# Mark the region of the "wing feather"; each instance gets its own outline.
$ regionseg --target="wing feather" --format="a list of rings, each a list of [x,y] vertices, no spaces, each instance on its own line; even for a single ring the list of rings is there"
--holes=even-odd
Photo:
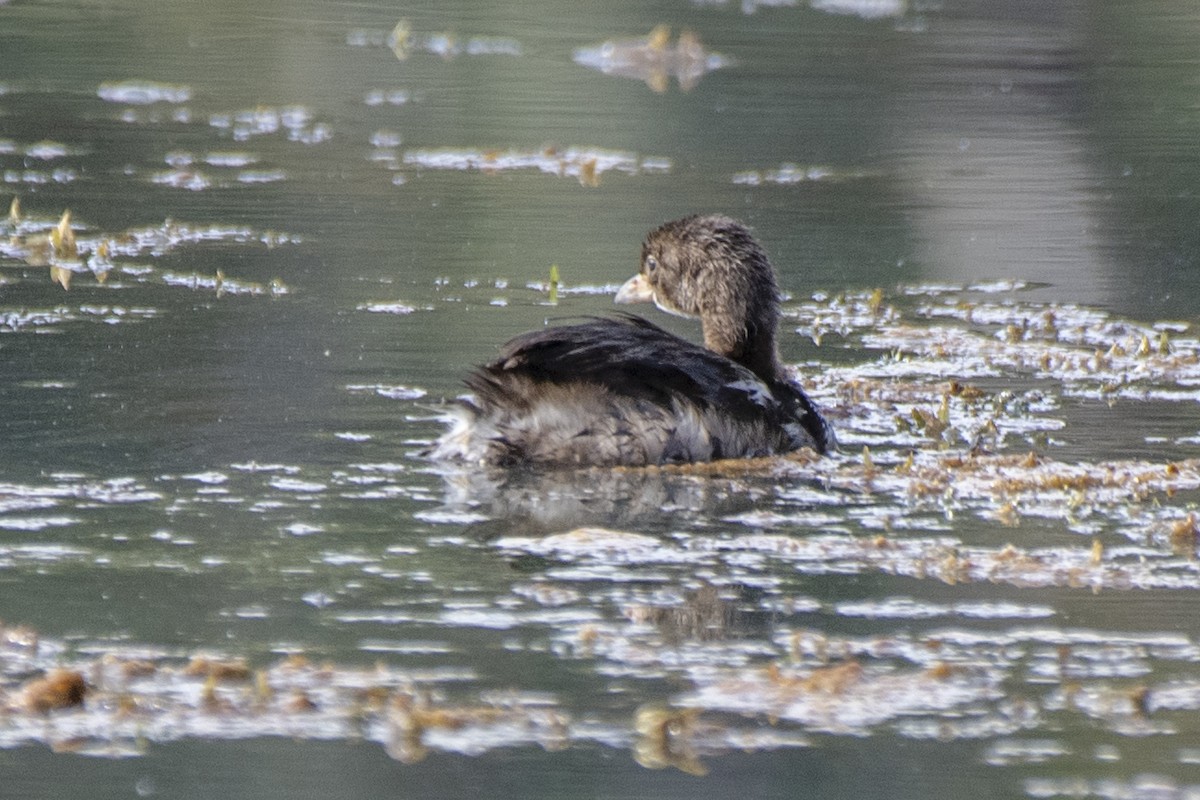
[[[578,324],[551,327],[519,336],[505,345],[498,358],[469,375],[467,383],[485,406],[512,402],[512,396],[505,391],[513,379],[526,378],[561,385],[578,382],[601,386],[616,395],[663,404],[681,400],[703,409],[719,407],[736,419],[748,419],[785,411],[760,379],[741,365],[678,337],[639,317],[625,315],[591,320]]]

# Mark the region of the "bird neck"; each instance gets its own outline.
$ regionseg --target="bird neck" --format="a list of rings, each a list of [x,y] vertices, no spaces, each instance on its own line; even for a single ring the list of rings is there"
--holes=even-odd
[[[732,324],[732,320],[717,318],[703,318],[702,322],[705,344],[707,348],[742,365],[767,382],[779,381],[785,373],[779,360],[775,340],[775,319],[749,320],[738,326]]]
[[[785,372],[779,360],[774,341],[770,341],[769,345],[758,345],[745,356],[737,361],[768,383],[772,383],[783,379]]]

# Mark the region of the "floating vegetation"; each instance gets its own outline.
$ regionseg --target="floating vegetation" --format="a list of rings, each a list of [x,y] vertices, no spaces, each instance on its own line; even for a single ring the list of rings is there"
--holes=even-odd
[[[279,182],[285,180],[288,176],[284,170],[277,169],[273,170],[240,170],[235,177],[235,182],[239,184],[259,184]]]
[[[402,143],[402,137],[400,133],[393,130],[381,129],[371,134],[369,140],[372,145],[377,148],[396,148]]]
[[[550,296],[553,280],[557,281],[556,300],[560,301],[566,297],[611,297],[618,288],[618,284],[586,284],[576,285],[564,283],[559,275],[557,279],[547,271],[548,279],[528,281],[520,285],[511,285],[507,279],[500,278],[484,281],[473,279],[452,282],[446,278],[435,279],[438,303],[453,304],[485,305],[499,308],[508,307],[510,303],[527,304],[550,304]],[[436,305],[426,303],[418,305],[411,301],[400,299],[381,299],[361,302],[355,308],[361,312],[391,314],[405,316],[416,312],[436,310]]]
[[[48,161],[85,153],[85,150],[54,141],[47,140],[26,144],[21,144],[12,140],[0,139],[0,156],[11,155],[19,156],[33,160]]]
[[[194,273],[186,274],[179,274],[171,272],[164,272],[159,276],[165,285],[181,287],[193,290],[212,291],[219,297],[226,295],[236,296],[241,295],[259,296],[264,295],[276,296],[289,293],[288,287],[278,280],[274,280],[266,284],[232,279],[226,276],[220,269],[212,276]]]
[[[658,25],[644,38],[607,41],[599,45],[576,50],[572,58],[578,64],[607,74],[644,81],[654,91],[660,93],[667,91],[673,76],[682,91],[689,91],[710,71],[730,66],[733,62],[728,57],[707,51],[696,34],[685,30],[672,43],[670,27]]]
[[[212,188],[214,182],[204,173],[197,170],[174,169],[172,170],[153,173],[150,177],[151,183],[192,191],[202,191]]]
[[[705,709],[764,715],[804,725],[807,730],[843,734],[863,733],[881,724],[904,717],[949,715],[957,708],[1000,699],[999,672],[954,668],[941,661],[925,670],[866,669],[857,661],[851,660],[838,665],[813,668],[787,669],[772,665],[757,671],[745,670],[735,675],[702,681],[696,691],[681,698],[680,703]]]
[[[222,151],[218,152],[209,152],[200,159],[206,164],[216,167],[243,168],[256,163],[261,159],[256,154],[244,151]],[[194,161],[189,153],[179,154],[179,158],[175,159],[168,156],[168,162],[175,166],[186,166]]]
[[[827,466],[829,459],[800,465],[769,458],[747,464],[730,462],[724,476],[710,469],[712,478],[730,480],[751,478],[755,469],[780,481],[788,474],[821,480],[833,503],[838,494],[863,496],[868,507],[879,507],[874,515],[852,514],[850,519],[874,536],[839,531],[843,520],[829,513],[786,513],[786,500],[772,521],[753,515],[733,516],[730,521],[751,529],[770,527],[806,530],[805,535],[728,532],[720,539],[694,535],[685,544],[673,544],[642,535],[589,528],[543,538],[509,537],[495,543],[506,550],[592,561],[655,564],[710,564],[752,552],[785,563],[803,574],[822,575],[881,573],[957,584],[978,582],[1003,583],[1019,587],[1088,587],[1094,590],[1200,588],[1196,518],[1164,503],[1187,495],[1200,500],[1200,459],[1162,464],[1133,461],[1071,466],[1027,455],[973,457],[929,455],[885,470],[849,461]],[[988,545],[971,545],[942,533],[932,538],[888,534],[909,528],[938,527],[936,516],[974,513],[983,519],[993,518],[998,509],[1017,518],[1060,520],[1070,525],[1089,522],[1082,532],[1111,532],[1124,547],[1097,548],[1090,539],[1076,547],[1019,548],[1001,541]],[[684,467],[667,469],[668,474],[691,476],[697,471]]]
[[[363,100],[366,105],[374,107],[386,105],[395,106],[405,105],[414,100],[415,96],[412,92],[402,89],[370,89],[364,95]]]
[[[523,51],[519,41],[509,37],[477,36],[461,36],[452,32],[440,32],[420,33],[413,30],[409,21],[402,18],[390,32],[378,29],[355,29],[346,34],[346,44],[353,47],[387,47],[400,61],[417,54],[432,54],[444,59],[452,59],[462,55],[473,56],[521,56]]]
[[[808,5],[814,10],[826,13],[857,16],[867,20],[904,17],[911,9],[913,4],[908,0],[809,0]],[[740,0],[741,12],[748,15],[754,13],[761,8],[789,8],[798,6],[801,0]],[[725,5],[728,0],[693,0],[697,5]],[[929,11],[934,5],[918,3],[922,11]]]
[[[407,315],[419,310],[417,307],[398,301],[386,302],[380,301],[359,304],[356,309],[360,311],[364,311],[372,313],[383,313],[399,315]]]
[[[260,105],[254,108],[234,112],[213,114],[209,116],[209,123],[212,127],[228,132],[234,141],[243,142],[258,137],[283,134],[288,141],[311,145],[326,142],[332,137],[332,127],[327,123],[316,121],[312,110],[303,105],[277,106]]]
[[[192,89],[187,86],[140,80],[103,83],[99,86],[97,93],[100,98],[109,102],[120,103],[128,105],[148,105],[156,103],[182,104],[192,99]]]
[[[800,323],[796,330],[819,344],[835,336],[887,354],[881,361],[827,373],[849,383],[850,379],[893,381],[907,377],[930,376],[971,380],[1015,374],[1060,387],[1062,396],[1102,399],[1200,400],[1200,341],[1187,335],[1188,323],[1164,321],[1148,325],[1116,319],[1106,313],[1069,304],[1025,304],[1008,298],[1000,302],[962,299],[962,290],[923,287],[904,290],[909,297],[933,297],[907,311],[916,321],[905,321],[895,306],[881,307],[866,297],[841,297],[789,307],[784,315]],[[971,291],[1007,291],[1003,288],[975,287]],[[960,324],[930,324],[930,320],[949,320]]]
[[[298,739],[375,741],[397,760],[413,764],[434,751],[480,753],[498,747],[538,744],[550,750],[563,749],[572,739],[571,720],[550,698],[497,693],[463,705],[450,701],[435,674],[378,667],[365,669],[313,663],[301,655],[291,655],[271,665],[255,669],[242,660],[202,652],[182,659],[136,653],[110,653],[66,667],[52,666],[58,646],[26,628],[7,628],[0,664],[4,669],[3,729],[0,733],[0,748],[41,741],[60,751],[107,757],[144,755],[148,746],[185,739],[283,735]],[[39,675],[17,684],[13,676],[32,673]]]
[[[140,480],[52,474],[41,483],[0,485],[0,530],[61,535],[61,542],[7,540],[0,548],[0,567],[108,569],[126,551],[128,533],[94,536],[96,515],[134,503],[150,538],[148,568],[197,575],[255,570],[253,554],[270,541],[289,600],[219,610],[233,620],[268,620],[294,603],[357,637],[375,667],[236,652],[191,652],[103,643],[69,647],[24,629],[0,629],[0,692],[6,708],[0,747],[39,743],[84,753],[138,755],[163,742],[255,736],[370,742],[407,764],[441,753],[471,757],[509,747],[615,749],[647,767],[703,775],[729,754],[827,745],[835,737],[954,741],[977,747],[983,764],[1035,763],[1071,745],[1026,743],[1033,731],[1098,739],[1186,732],[1200,703],[1200,640],[1164,615],[1160,623],[1126,615],[1124,600],[1151,597],[1168,608],[1200,589],[1200,461],[1191,447],[1158,441],[1142,455],[1114,453],[1097,438],[1096,420],[1151,402],[1194,406],[1200,346],[1190,321],[1136,322],[1072,304],[1034,302],[1020,281],[962,287],[922,285],[788,300],[784,319],[798,337],[856,353],[855,363],[802,365],[806,380],[839,429],[843,453],[822,459],[810,454],[647,469],[559,471],[547,475],[446,469],[415,458],[369,459],[390,437],[356,421],[328,429],[327,440],[364,456],[339,466],[244,462]],[[597,689],[566,700],[480,659],[467,666],[445,630],[468,631],[499,657],[561,659]],[[404,415],[414,452],[437,430],[422,387],[371,379],[341,384],[352,404]],[[205,240],[263,242],[263,234],[166,225],[106,238],[114,271],[139,254]],[[2,223],[10,237],[45,236],[47,251],[89,255],[94,236],[68,219],[31,221],[18,204]],[[337,536],[349,502],[361,519],[394,519],[398,498],[412,505],[410,537]],[[484,302],[510,283],[445,278],[437,288]],[[238,535],[199,543],[188,522],[217,517]],[[418,309],[399,300],[359,304],[363,312],[410,314]],[[613,286],[559,287],[559,303],[578,293],[611,293]],[[54,318],[13,313],[14,325],[34,328]],[[453,558],[419,558],[438,548],[453,548]],[[212,293],[217,284],[196,278],[191,288]],[[551,279],[515,290],[548,292]],[[94,319],[121,313],[96,303]],[[76,392],[72,386],[44,385],[46,393]]]
[[[82,674],[76,671],[63,669],[56,669],[48,672],[44,677],[35,679],[24,684],[18,697],[18,703],[30,712],[45,714],[51,711],[82,705],[87,691],[87,686]]]
[[[904,16],[910,9],[910,0],[810,0],[810,5],[814,10],[836,14],[857,16],[866,19],[896,18]]]
[[[562,296],[606,296],[615,294],[619,286],[614,284],[591,284],[571,285],[565,284],[560,281],[557,287],[557,295]],[[538,292],[549,293],[551,284],[547,282],[534,281],[526,284],[525,288]]]
[[[604,172],[615,171],[632,175],[670,171],[670,160],[658,157],[641,157],[631,152],[574,147],[562,149],[551,147],[536,151],[455,149],[420,149],[405,151],[402,163],[424,169],[474,171],[492,174],[509,171],[534,170],[553,175],[576,178],[583,186],[597,186]]]
[[[96,283],[109,285],[109,276],[119,276],[124,283],[154,283],[213,291],[218,295],[276,295],[288,293],[289,288],[277,279],[265,284],[228,277],[219,269],[211,276],[185,275],[159,270],[143,262],[131,259],[160,258],[180,247],[205,242],[224,242],[272,247],[299,242],[298,238],[285,234],[226,226],[194,226],[169,220],[156,227],[131,229],[113,234],[86,230],[73,223],[70,211],[65,211],[57,222],[24,213],[18,200],[14,198],[7,219],[0,221],[0,234],[7,234],[7,239],[0,238],[0,268],[48,267],[51,281],[68,290],[77,276],[86,275],[94,278]],[[88,313],[83,307],[76,314],[63,309],[51,312],[6,311],[0,307],[0,329],[16,330],[76,319]],[[128,318],[146,318],[139,311]],[[105,314],[111,321],[114,312]]]
[[[79,172],[72,168],[63,167],[50,170],[18,169],[6,169],[0,172],[0,181],[7,184],[40,185],[71,183],[79,179]]]
[[[5,724],[0,731],[0,748],[43,742],[56,750],[107,757],[143,755],[156,745],[188,739],[242,739],[249,736],[285,736],[302,740],[372,741],[399,762],[415,764],[435,752],[476,756],[501,748],[536,746],[553,753],[585,745],[625,749],[643,767],[706,775],[708,763],[726,754],[812,746],[816,736],[869,736],[887,732],[907,739],[991,740],[989,763],[1001,766],[1017,754],[1005,738],[1045,724],[1060,729],[1072,719],[1116,733],[1186,731],[1188,718],[1200,707],[1200,678],[1194,672],[1197,644],[1184,634],[1095,633],[1020,626],[981,635],[955,628],[862,637],[831,635],[809,628],[780,629],[754,665],[736,664],[748,654],[731,650],[726,666],[697,660],[691,636],[670,644],[655,640],[643,620],[626,625],[580,625],[562,655],[636,664],[670,663],[692,686],[667,702],[642,705],[623,713],[608,702],[594,708],[568,708],[545,692],[471,690],[468,676],[434,667],[400,667],[381,661],[372,667],[316,663],[298,652],[259,666],[221,652],[164,653],[148,648],[104,647],[69,658],[64,645],[21,625],[0,629],[0,676]],[[528,596],[531,602],[579,602],[545,588]],[[722,635],[706,643],[715,652],[734,641]],[[412,651],[430,657],[447,652],[435,644]]]
[[[174,124],[189,125],[195,120],[190,106],[168,106],[152,105],[150,106],[125,106],[116,117],[122,122],[131,125],[153,125]]]
[[[230,177],[213,178],[211,174],[192,168],[177,168],[153,173],[148,177],[151,183],[192,191],[202,191],[214,188],[227,188],[231,186],[270,183],[286,180],[287,174],[282,170],[239,170]]]
[[[557,305],[559,292],[560,278],[557,264],[552,264],[550,268],[547,294],[548,298],[549,305]]]
[[[395,400],[413,400],[425,397],[427,392],[423,389],[401,385],[377,384],[352,384],[345,387],[347,391],[353,394],[361,394],[368,393]]]
[[[740,0],[740,5],[742,13],[749,15],[754,13],[760,8],[791,8],[799,5],[799,0]],[[718,6],[725,5],[729,0],[692,0],[695,5],[709,5]]]
[[[766,184],[789,185],[811,182],[838,182],[878,176],[870,171],[857,169],[845,170],[833,167],[816,165],[802,166],[791,163],[786,163],[775,169],[761,170],[749,170],[736,173],[732,176],[732,182],[739,185],[758,186]]]

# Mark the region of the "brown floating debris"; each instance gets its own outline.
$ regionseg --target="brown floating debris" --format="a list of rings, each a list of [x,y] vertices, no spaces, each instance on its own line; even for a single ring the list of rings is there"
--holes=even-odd
[[[864,476],[869,480],[874,477],[877,471],[871,456],[870,448],[864,444],[862,451],[862,463]]]
[[[113,265],[110,259],[110,245],[108,239],[103,239],[97,246],[91,257],[88,260],[88,267],[95,276],[98,283],[102,284],[106,283],[109,273],[112,269]]]
[[[408,59],[412,42],[412,31],[410,22],[406,19],[400,19],[388,36],[388,45],[397,59],[402,61]]]
[[[597,171],[598,159],[593,157],[584,160],[580,165],[579,176],[579,180],[582,185],[590,187],[595,187],[599,186],[599,175]]]
[[[537,171],[552,175],[576,178],[582,186],[597,187],[604,172],[614,171],[631,175],[659,173],[669,171],[671,165],[669,159],[652,156],[641,156],[635,153],[590,147],[572,146],[563,148],[547,147],[531,150],[471,148],[463,149],[446,148],[408,149],[401,160],[407,166],[422,169],[439,170],[477,171],[487,175],[516,171]]]
[[[158,671],[158,665],[153,661],[146,659],[106,659],[111,661],[116,664],[123,680],[127,681],[150,676],[154,674]]]
[[[1197,539],[1200,534],[1200,529],[1197,524],[1197,516],[1195,512],[1189,512],[1187,516],[1183,518],[1170,523],[1170,541],[1175,552],[1194,557],[1197,543]]]
[[[1141,716],[1145,716],[1149,714],[1151,710],[1151,691],[1148,686],[1140,685],[1130,690],[1129,697],[1134,709],[1135,713]]]
[[[71,225],[71,211],[65,210],[58,224],[50,233],[50,239],[54,254],[58,259],[67,260],[75,260],[78,256],[77,242],[74,231]]]
[[[52,282],[59,284],[65,290],[69,290],[70,283],[72,275],[72,270],[53,264],[50,267],[50,275]]]
[[[67,669],[54,669],[41,678],[31,680],[22,687],[21,696],[25,707],[32,712],[41,713],[82,705],[89,689],[81,672]]]
[[[294,713],[306,713],[318,711],[319,707],[304,690],[296,689],[286,702],[284,707],[287,712]]]
[[[421,33],[414,30],[409,20],[401,18],[390,31],[375,29],[355,29],[347,33],[346,42],[352,46],[387,47],[397,59],[402,61],[421,53],[435,55],[448,61],[462,55],[471,56],[518,56],[523,52],[519,41],[509,37],[485,36],[462,36],[452,31]]]
[[[679,709],[654,706],[644,706],[636,711],[634,728],[637,738],[634,747],[634,758],[641,766],[651,769],[673,767],[690,775],[703,776],[709,772],[700,759],[692,740],[695,734],[700,713],[699,709]]]
[[[611,40],[596,46],[576,50],[573,57],[576,63],[604,73],[644,81],[654,92],[663,93],[669,88],[670,79],[674,77],[681,90],[690,91],[706,73],[731,65],[731,59],[705,49],[698,36],[689,31],[682,31],[672,44],[670,27],[661,25],[653,29],[648,36],[640,38]]]
[[[237,681],[246,681],[251,679],[254,673],[243,660],[223,661],[202,656],[194,656],[183,670],[184,675],[195,677],[204,677],[214,682]]]
[[[1021,515],[1015,504],[1011,502],[1007,502],[997,508],[995,514],[995,518],[1003,525],[1007,527],[1018,527],[1020,524]]]
[[[807,670],[783,670],[774,666],[761,670],[729,670],[725,677],[701,678],[698,689],[684,698],[689,707],[756,715],[775,725],[779,723],[799,723],[811,728],[836,732],[866,733],[871,727],[897,717],[939,709],[948,712],[964,704],[996,697],[995,677],[977,669],[958,666],[943,657],[919,669],[864,668],[857,659],[834,666]]]
[[[303,738],[367,738],[383,746],[394,757],[409,764],[433,753],[482,753],[497,747],[537,744],[550,752],[593,737],[597,728],[610,738],[628,740],[635,759],[646,768],[674,768],[697,776],[707,772],[705,761],[732,750],[804,745],[787,727],[863,736],[898,726],[941,730],[945,736],[995,736],[994,724],[1021,723],[1011,715],[1019,707],[1025,716],[1046,712],[1084,714],[1117,730],[1131,721],[1200,708],[1200,682],[1178,655],[1193,646],[1188,636],[1150,634],[1152,649],[1107,642],[1101,632],[1090,642],[1085,631],[1072,631],[1074,645],[1054,644],[1055,632],[1034,627],[995,632],[995,637],[911,634],[844,636],[801,630],[777,642],[788,663],[754,667],[715,664],[681,681],[695,689],[665,703],[641,706],[630,716],[593,709],[580,731],[546,699],[482,692],[462,703],[450,703],[437,685],[418,686],[386,663],[370,668],[331,665],[315,668],[302,658],[287,658],[255,675],[255,686],[221,686],[213,676],[211,656],[198,655],[182,667],[165,655],[150,679],[131,689],[119,679],[122,665],[136,659],[104,654],[86,666],[57,670],[23,684],[3,708],[7,731],[67,751],[96,754],[143,753],[147,743],[187,736],[216,738],[282,734]],[[1110,648],[1113,658],[1168,660],[1175,669],[1159,682],[1113,686],[1109,677],[1091,678],[1087,668],[1099,649]],[[73,736],[54,725],[21,724],[21,715],[37,716],[82,705],[86,694],[87,736]],[[1040,647],[1064,680],[1044,686],[1035,678],[1014,694],[1007,682],[1024,674]],[[658,666],[653,639],[641,639],[635,659]],[[1078,681],[1066,680],[1074,647],[1079,647]],[[364,689],[380,700],[366,707],[357,696]],[[197,674],[206,675],[202,693],[194,691]],[[659,656],[674,659],[679,651],[670,646]],[[830,654],[839,664],[819,666]],[[983,725],[972,733],[971,719]]]
[[[884,298],[884,294],[882,288],[877,288],[870,293],[867,304],[870,311],[873,315],[877,315],[883,306]]]
[[[389,755],[404,763],[415,763],[425,758],[430,748],[425,741],[426,734],[435,731],[443,733],[507,728],[520,732],[519,736],[535,741],[548,749],[559,749],[567,734],[565,717],[555,709],[530,707],[518,703],[458,706],[453,706],[436,701],[428,692],[416,690],[397,691],[387,711],[392,733],[386,745]]]
[[[772,665],[767,668],[767,678],[780,686],[800,692],[807,693],[841,694],[862,678],[863,672],[861,665],[856,661],[849,661],[843,664],[816,669],[801,677],[785,677],[776,665]]]
[[[48,267],[51,281],[67,290],[80,275],[93,275],[97,283],[104,285],[113,271],[141,283],[157,281],[169,285],[202,290],[215,290],[218,295],[279,295],[288,293],[288,288],[277,280],[265,285],[234,279],[219,271],[215,277],[195,275],[182,276],[149,268],[143,263],[125,266],[114,259],[159,258],[178,247],[216,241],[272,246],[299,241],[294,237],[276,232],[256,233],[245,228],[222,225],[197,227],[168,220],[158,227],[132,229],[116,234],[94,234],[73,224],[71,211],[66,210],[56,222],[23,214],[18,201],[14,199],[9,219],[15,230],[7,239],[0,240],[0,256],[22,261],[30,267]]]

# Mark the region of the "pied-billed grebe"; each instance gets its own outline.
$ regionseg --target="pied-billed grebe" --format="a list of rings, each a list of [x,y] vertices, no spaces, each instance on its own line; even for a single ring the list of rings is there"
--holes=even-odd
[[[651,465],[761,456],[809,447],[822,454],[835,446],[834,434],[811,401],[778,361],[775,338],[780,306],[775,274],[764,251],[744,225],[724,215],[691,216],[667,223],[648,234],[643,244],[640,272],[619,288],[616,303],[654,302],[661,310],[701,319],[705,347],[690,343],[638,317],[626,315],[552,327],[524,334],[505,344],[498,358],[474,371],[465,380],[475,399],[462,401],[457,424],[432,447],[431,456],[495,464]]]

